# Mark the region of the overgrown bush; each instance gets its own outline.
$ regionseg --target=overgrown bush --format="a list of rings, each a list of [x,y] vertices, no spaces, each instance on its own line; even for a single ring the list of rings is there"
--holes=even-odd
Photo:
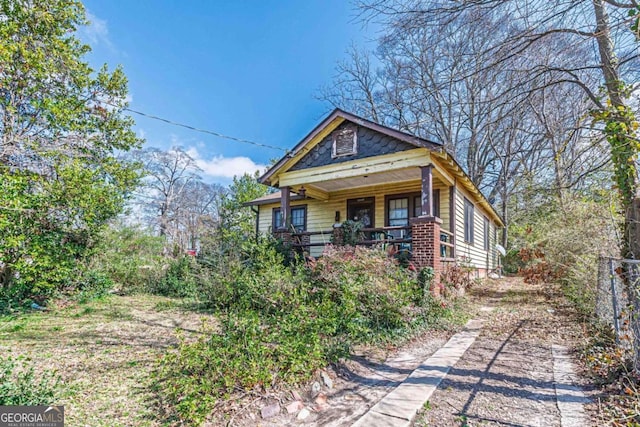
[[[319,369],[342,354],[330,346],[322,336],[324,321],[314,313],[302,309],[277,317],[265,317],[255,311],[230,312],[222,320],[222,333],[207,334],[194,343],[182,340],[177,352],[168,354],[163,360],[156,375],[163,389],[163,396],[174,404],[179,416],[190,424],[202,422],[218,399],[231,395],[239,390],[268,389],[277,384],[294,384],[307,380]]]
[[[520,271],[524,273],[529,281],[545,282],[556,281],[562,284],[566,295],[582,315],[590,316],[594,313],[597,281],[598,257],[603,256],[616,256],[619,251],[616,236],[619,218],[615,213],[615,206],[611,206],[608,199],[596,197],[586,198],[566,195],[562,203],[554,201],[528,211],[526,216],[514,219],[514,224],[510,229],[512,250],[519,251],[521,266]]]
[[[548,261],[545,254],[541,248],[525,248],[520,249],[518,256],[522,262],[522,266],[518,271],[523,277],[524,282],[530,284],[534,284],[551,283],[563,277],[564,273],[564,269],[562,265]]]
[[[136,228],[115,226],[105,230],[100,237],[98,244],[95,248],[88,264],[88,268],[109,278],[120,291],[127,293],[143,291],[147,290],[164,278],[168,258],[163,256],[163,250],[165,242],[163,238],[154,236],[144,230]]]
[[[179,255],[176,259],[166,258],[162,270],[163,274],[159,277],[154,277],[154,279],[149,281],[148,287],[148,291],[155,294],[172,297],[195,297],[198,285],[198,273],[199,269],[197,264],[191,256]]]
[[[160,394],[182,419],[190,424],[202,423],[218,400],[244,390],[269,389],[279,384],[291,384],[307,380],[320,368],[347,354],[351,346],[357,343],[374,341],[410,330],[444,313],[446,309],[428,293],[433,275],[426,270],[417,281],[418,273],[402,268],[383,251],[374,249],[328,247],[321,259],[287,267],[273,239],[263,239],[251,247],[242,246],[243,256],[225,258],[227,262],[210,258],[205,261],[212,269],[204,268],[199,275],[198,294],[221,312],[221,331],[205,331],[196,342],[182,341],[177,351],[163,358],[156,373],[156,383]]]
[[[32,301],[29,297],[31,288],[27,285],[19,283],[7,288],[0,288],[0,314],[9,314],[27,309],[31,305]]]
[[[446,266],[442,272],[440,280],[440,294],[447,298],[454,298],[463,294],[474,285],[474,281],[472,275],[476,268],[463,262]]]
[[[304,280],[299,266],[289,266],[277,240],[265,237],[255,242],[238,247],[236,253],[232,256],[209,257],[199,273],[199,284],[198,293],[204,305],[221,310],[252,310],[261,311],[266,315],[272,315],[295,309],[298,302],[305,298],[297,294],[305,290],[299,281]]]
[[[616,426],[640,426],[640,378],[633,370],[633,361],[628,356],[628,352],[615,342],[615,337],[611,328],[601,325],[595,325],[591,328],[590,341],[581,354],[584,365],[596,384],[600,386],[603,393],[600,399],[601,417],[598,424]]]
[[[404,326],[408,307],[420,301],[422,297],[422,290],[415,277],[409,270],[399,268],[396,262],[383,251],[361,247],[337,247],[329,246],[318,261],[313,263],[310,268],[311,300],[317,303],[333,302],[343,323],[341,331],[353,336],[367,337],[376,331],[390,330]]]
[[[104,273],[92,270],[90,270],[83,273],[75,282],[75,288],[76,292],[75,297],[80,303],[85,302],[105,296],[113,289],[114,285],[113,281]]]
[[[21,358],[4,357],[0,356],[0,406],[13,405],[52,405],[58,397],[61,387],[61,379],[54,373],[41,373],[36,375],[33,366],[30,366],[25,359]]]

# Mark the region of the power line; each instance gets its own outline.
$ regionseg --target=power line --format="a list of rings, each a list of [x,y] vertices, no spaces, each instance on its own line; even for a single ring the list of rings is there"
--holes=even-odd
[[[164,122],[171,125],[185,128],[193,131],[212,135],[217,137],[242,143],[250,144],[256,146],[277,150],[287,153],[289,150],[282,147],[275,146],[244,139],[226,135],[214,131],[197,128],[193,126],[177,122],[167,119],[125,107],[124,108],[102,101],[98,101],[116,108],[121,108],[126,111],[148,118]]]

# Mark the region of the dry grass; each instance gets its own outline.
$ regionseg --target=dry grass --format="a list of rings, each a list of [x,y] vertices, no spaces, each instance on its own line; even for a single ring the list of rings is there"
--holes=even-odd
[[[211,324],[216,321],[212,315],[188,310],[183,303],[169,298],[146,295],[114,296],[101,300],[43,313],[32,313],[13,318],[0,318],[0,355],[24,355],[30,358],[38,370],[56,370],[63,379],[66,391],[60,403],[65,405],[67,425],[114,426],[153,426],[159,423],[155,414],[154,397],[149,388],[151,372],[157,359],[177,342],[176,332],[181,331],[187,334],[197,334],[203,322]]]

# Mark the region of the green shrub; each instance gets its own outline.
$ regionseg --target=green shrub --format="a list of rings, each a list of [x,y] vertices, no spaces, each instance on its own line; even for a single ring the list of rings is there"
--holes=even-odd
[[[13,286],[6,288],[0,288],[0,315],[5,314],[9,314],[27,309],[31,304],[32,301],[29,297],[31,288],[27,285],[18,283]]]
[[[175,405],[175,409],[183,420],[191,424],[199,424],[210,413],[218,399],[228,396],[239,390],[250,390],[255,388],[268,389],[277,384],[295,384],[307,380],[320,368],[344,354],[339,352],[337,347],[327,346],[322,337],[322,321],[316,316],[308,316],[302,311],[276,318],[266,319],[255,311],[230,312],[223,320],[221,334],[205,334],[196,343],[182,340],[177,352],[168,354],[154,375],[164,396]]]
[[[192,297],[196,294],[198,283],[198,268],[196,263],[192,257],[188,256],[180,256],[176,259],[167,259],[167,268],[164,269],[164,275],[149,284],[148,290],[155,294],[173,297]]]
[[[59,394],[61,386],[61,380],[55,373],[44,373],[36,375],[33,367],[28,365],[25,359],[20,358],[16,359],[9,357],[5,358],[0,355],[0,406],[13,405],[52,405]]]
[[[80,279],[76,283],[75,287],[77,291],[76,299],[81,302],[85,302],[105,296],[113,289],[114,285],[111,279],[101,272],[90,270],[83,273]]]
[[[519,250],[515,249],[509,249],[506,254],[504,258],[502,267],[505,274],[516,274],[526,265],[522,260],[519,255]]]
[[[310,275],[312,289],[311,298],[316,302],[330,301],[334,303],[341,319],[340,331],[354,338],[363,338],[387,330],[391,330],[405,326],[410,305],[422,298],[422,289],[408,270],[400,268],[393,259],[388,257],[384,251],[359,247],[330,247],[325,250],[322,257],[311,266]]]
[[[304,299],[304,295],[299,294],[306,292],[306,283],[302,283],[305,279],[300,270],[299,266],[288,267],[276,240],[268,238],[264,238],[246,248],[244,253],[237,257],[227,257],[221,260],[210,261],[212,265],[200,275],[200,286],[198,292],[204,304],[216,309],[251,310],[261,311],[266,315],[272,315],[293,310],[300,301]]]
[[[146,230],[128,227],[112,227],[103,232],[88,264],[89,269],[102,274],[109,278],[117,288],[126,293],[144,291],[154,285],[164,277],[166,264],[168,259],[162,255],[165,242],[163,238],[150,235]]]

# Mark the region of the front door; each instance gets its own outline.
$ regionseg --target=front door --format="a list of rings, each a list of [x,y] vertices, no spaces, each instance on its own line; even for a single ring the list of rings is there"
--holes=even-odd
[[[347,220],[358,221],[362,223],[364,228],[373,228],[375,224],[375,197],[370,197],[366,198],[351,199],[347,201]]]

